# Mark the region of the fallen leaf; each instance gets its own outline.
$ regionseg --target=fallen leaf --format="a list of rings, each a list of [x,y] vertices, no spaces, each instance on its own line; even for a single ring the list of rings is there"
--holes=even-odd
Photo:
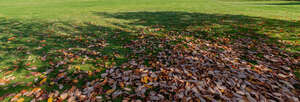
[[[115,89],[111,89],[107,91],[106,90],[106,94],[110,94],[115,91]]]
[[[53,102],[53,98],[51,97],[47,99],[49,100],[46,102]]]
[[[88,71],[88,75],[91,76],[92,76],[93,73],[90,71]]]
[[[68,96],[68,94],[66,93],[64,93],[60,95],[60,100],[65,100]]]
[[[148,76],[144,76],[141,80],[142,82],[147,83],[148,83],[149,76],[148,78]]]
[[[14,40],[16,38],[14,37],[10,37],[12,38],[8,38],[8,41]]]
[[[21,98],[16,101],[18,102],[23,102],[24,100],[24,98]]]
[[[41,85],[47,81],[47,78],[44,78],[44,79],[40,81],[40,85]]]

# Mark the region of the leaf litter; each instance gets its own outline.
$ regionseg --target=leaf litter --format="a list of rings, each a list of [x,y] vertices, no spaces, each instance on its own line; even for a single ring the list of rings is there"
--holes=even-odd
[[[293,57],[287,52],[280,50],[279,46],[267,44],[261,41],[247,38],[230,39],[225,37],[212,40],[199,39],[195,37],[185,36],[190,34],[171,34],[177,32],[169,32],[168,36],[160,37],[156,37],[156,35],[146,34],[140,34],[136,39],[123,46],[133,51],[127,56],[130,60],[120,65],[101,63],[97,63],[97,67],[106,67],[105,71],[82,71],[80,66],[69,66],[77,60],[82,64],[92,62],[96,62],[100,59],[104,61],[110,60],[119,55],[109,56],[103,55],[95,50],[90,50],[93,48],[103,48],[108,45],[104,39],[99,39],[86,43],[89,49],[75,49],[71,48],[58,50],[53,53],[49,53],[40,59],[45,60],[49,60],[50,56],[56,56],[56,60],[52,59],[53,62],[48,63],[52,66],[45,72],[36,74],[41,78],[35,80],[38,84],[31,85],[33,89],[28,91],[24,91],[18,94],[5,95],[14,97],[10,101],[24,102],[23,96],[32,97],[32,102],[46,100],[49,102],[58,101],[58,102],[65,101],[71,102],[80,101],[102,101],[113,100],[121,97],[124,102],[131,101],[204,101],[240,101],[242,100],[251,102],[260,101],[264,102],[271,101],[288,101],[299,102],[300,95],[299,86],[299,82],[293,73],[293,68],[298,67],[299,60]],[[75,69],[71,74],[64,69],[60,69],[55,78],[47,78],[47,76],[57,68]],[[51,87],[58,86],[58,90],[48,91],[40,87],[44,85]],[[101,76],[92,80],[85,80],[85,78],[96,76],[95,75]],[[0,79],[1,85],[6,83],[9,79]],[[76,86],[75,84],[83,80],[84,86]],[[83,41],[81,36],[74,41]],[[72,85],[71,88],[66,88],[66,85]],[[86,56],[80,60],[80,56]]]

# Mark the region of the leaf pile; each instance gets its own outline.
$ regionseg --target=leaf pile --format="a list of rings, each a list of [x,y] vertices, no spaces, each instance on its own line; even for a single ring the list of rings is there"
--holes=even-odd
[[[62,69],[61,72],[56,79],[52,79],[52,82],[61,85],[58,87],[63,88],[63,84],[70,83],[79,83],[75,79],[81,80],[86,77],[97,74],[101,75],[101,79],[92,80],[88,82],[81,88],[74,86],[70,89],[61,92],[57,91],[48,93],[39,89],[34,89],[33,91],[23,93],[23,95],[34,96],[36,100],[43,100],[47,99],[51,101],[61,101],[65,100],[72,101],[82,101],[86,100],[93,101],[101,101],[114,99],[119,97],[123,97],[123,101],[127,101],[139,99],[155,101],[164,100],[191,101],[237,101],[241,100],[250,101],[299,101],[299,90],[297,88],[300,82],[296,80],[291,67],[297,67],[298,60],[291,57],[275,46],[262,44],[258,41],[249,39],[236,39],[232,40],[225,38],[214,41],[199,39],[191,37],[173,36],[158,38],[152,35],[144,35],[142,34],[138,40],[133,41],[125,46],[133,50],[132,57],[128,62],[118,66],[112,66],[103,73],[76,71],[72,74],[75,78],[68,77]],[[80,54],[87,55],[93,54],[93,52],[84,51],[80,51]],[[66,64],[68,62],[56,62],[53,67]],[[46,77],[39,82],[42,84],[48,79]],[[65,51],[60,52],[66,53],[62,56],[72,56]],[[248,50],[254,47],[258,50]],[[105,89],[104,86],[110,86]],[[263,54],[260,56],[256,55]]]
[[[179,37],[173,36],[173,37],[161,39],[141,39],[133,43],[130,47],[136,50],[135,56],[142,55],[136,59],[132,59],[129,63],[122,65],[121,68],[130,68],[131,70],[124,71],[124,70],[116,68],[108,70],[103,75],[113,82],[111,85],[117,85],[124,82],[125,86],[133,87],[134,94],[127,93],[124,87],[123,90],[123,96],[135,99],[141,97],[146,100],[159,101],[157,100],[206,101],[216,101],[220,100],[225,101],[237,101],[241,100],[250,101],[299,101],[299,89],[294,88],[300,83],[295,78],[290,67],[296,67],[298,60],[292,58],[287,55],[283,57],[277,55],[284,52],[277,50],[276,46],[260,44],[263,42],[254,41],[249,39],[237,39],[231,42],[234,43],[228,43],[229,38],[220,39],[215,42],[205,40],[201,40],[188,37]],[[163,49],[155,56],[151,54],[144,49],[156,50],[154,49]],[[259,50],[253,51],[247,50],[252,45],[263,45],[261,46],[254,46]],[[167,45],[171,42],[178,40],[182,38],[182,42],[172,45]],[[263,57],[256,57],[258,53],[263,53]],[[156,44],[152,41],[161,41]],[[254,65],[252,61],[257,61]],[[244,57],[248,57],[246,61]],[[116,93],[121,93],[117,91]]]

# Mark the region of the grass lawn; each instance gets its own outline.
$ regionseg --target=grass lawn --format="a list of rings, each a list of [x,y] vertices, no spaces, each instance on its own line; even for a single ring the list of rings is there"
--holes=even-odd
[[[159,55],[165,48],[156,46],[172,46],[176,45],[189,46],[188,43],[183,43],[187,38],[204,40],[220,46],[225,46],[233,51],[238,53],[237,58],[244,61],[255,70],[257,66],[263,66],[268,63],[267,67],[274,66],[285,66],[293,69],[297,77],[300,78],[299,70],[300,50],[300,1],[270,1],[248,0],[0,0],[0,97],[0,101],[6,101],[23,99],[26,101],[33,99],[33,96],[20,95],[20,93],[24,93],[39,89],[48,94],[57,90],[61,93],[65,92],[75,86],[77,88],[85,88],[87,82],[92,82],[103,81],[104,77],[100,75],[106,73],[108,69],[124,66],[124,64],[132,63],[132,59],[144,60],[137,64],[142,64],[151,66],[152,58]],[[107,92],[101,94],[106,100],[110,100],[105,94],[110,94],[110,90],[113,86],[105,85],[100,89]],[[285,62],[277,62],[273,60],[277,58],[282,59],[292,59]],[[124,99],[124,97],[119,97],[111,99],[117,101]],[[124,70],[134,70],[129,66],[125,66]],[[161,39],[172,39],[176,39],[165,42]],[[39,99],[42,100],[49,100],[49,97]],[[143,46],[143,41],[147,42]],[[220,51],[226,50],[224,47]],[[255,54],[250,54],[250,52],[255,52]],[[228,42],[224,42],[226,38]]]

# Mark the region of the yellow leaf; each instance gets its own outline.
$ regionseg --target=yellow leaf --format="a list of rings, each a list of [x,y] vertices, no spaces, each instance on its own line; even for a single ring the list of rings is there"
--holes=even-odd
[[[190,73],[188,73],[187,76],[194,76]]]
[[[80,70],[80,66],[75,66],[75,69]]]
[[[140,37],[140,38],[144,38],[144,35],[143,35],[141,36]]]
[[[46,82],[47,80],[47,78],[45,78],[39,82],[41,83],[39,84],[42,84]]]
[[[226,91],[223,89],[221,89],[222,94],[224,92]]]
[[[21,98],[16,101],[18,102],[23,102],[24,100],[24,98]]]
[[[45,77],[45,75],[41,74],[40,77],[41,78]]]
[[[152,86],[148,85],[144,85],[145,87],[152,88]]]
[[[111,90],[106,91],[106,94],[110,94],[116,90],[113,89],[109,89]]]
[[[53,102],[53,98],[51,97],[47,99],[49,100],[46,102]]]
[[[50,82],[50,85],[54,85],[55,83],[54,82]]]
[[[148,83],[148,76],[144,76],[141,80],[142,82],[147,83]]]

